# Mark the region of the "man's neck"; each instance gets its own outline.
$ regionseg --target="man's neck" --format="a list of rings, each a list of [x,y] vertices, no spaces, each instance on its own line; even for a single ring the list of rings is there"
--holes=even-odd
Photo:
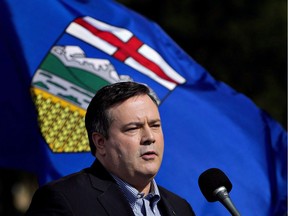
[[[148,194],[149,194],[151,187],[151,181],[144,187],[137,187],[139,188],[135,187],[139,192],[140,193],[144,193],[144,197],[145,196]]]

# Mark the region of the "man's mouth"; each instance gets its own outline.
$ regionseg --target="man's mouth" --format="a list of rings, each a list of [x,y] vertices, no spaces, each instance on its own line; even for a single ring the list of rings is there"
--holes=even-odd
[[[158,154],[154,151],[148,151],[146,152],[142,154],[141,153],[141,157],[145,160],[149,160],[154,159],[157,155]]]

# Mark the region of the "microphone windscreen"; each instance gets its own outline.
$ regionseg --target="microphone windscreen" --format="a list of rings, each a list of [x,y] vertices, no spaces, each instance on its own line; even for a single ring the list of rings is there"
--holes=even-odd
[[[228,193],[230,192],[232,188],[232,184],[224,172],[217,168],[210,168],[201,174],[198,179],[198,184],[202,193],[207,200],[207,201],[212,202],[218,201],[217,196],[216,196],[212,193],[217,189],[223,186],[225,187]]]

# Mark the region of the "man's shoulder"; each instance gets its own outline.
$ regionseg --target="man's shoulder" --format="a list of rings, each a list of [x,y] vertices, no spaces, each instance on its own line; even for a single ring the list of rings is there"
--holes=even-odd
[[[97,160],[91,166],[80,171],[70,174],[48,183],[44,185],[39,188],[40,191],[44,191],[59,192],[64,194],[71,195],[77,193],[81,194],[84,193],[90,193],[92,188],[98,190],[99,192],[107,190],[110,186],[114,183],[112,178],[109,174]]]
[[[119,194],[116,190],[118,189],[117,185],[112,182],[101,170],[90,167],[78,172],[66,176],[46,184],[37,189],[34,195],[27,215],[33,215],[43,211],[43,215],[49,215],[49,212],[61,212],[61,215],[71,215],[71,211],[75,215],[93,215],[96,209],[98,211],[98,215],[105,215],[106,210],[102,207],[103,201],[105,204],[105,199],[109,200],[109,198],[117,196]],[[109,191],[108,196],[103,196],[108,189]],[[99,197],[102,197],[102,204],[100,201]]]
[[[85,204],[89,203],[90,201],[88,197],[97,199],[97,197],[105,191],[105,187],[108,188],[111,183],[107,181],[103,183],[103,181],[96,176],[91,172],[89,168],[78,172],[65,176],[53,181],[39,187],[35,193],[33,199],[35,200],[34,203],[41,203],[41,205],[46,202],[50,202],[52,201],[56,203],[69,203],[75,205],[80,203]]]
[[[60,178],[52,181],[43,185],[38,189],[43,190],[45,190],[66,191],[71,191],[77,188],[82,185],[87,185],[87,184],[89,180],[89,175],[85,169],[68,175],[67,175]]]

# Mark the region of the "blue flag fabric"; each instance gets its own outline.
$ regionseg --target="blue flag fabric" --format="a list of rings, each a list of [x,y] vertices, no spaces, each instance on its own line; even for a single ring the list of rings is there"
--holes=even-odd
[[[0,166],[27,170],[38,174],[41,184],[79,170],[90,165],[94,159],[90,154],[83,120],[86,108],[92,96],[100,87],[111,83],[129,80],[148,84],[154,91],[160,103],[160,110],[165,138],[165,150],[163,163],[157,177],[157,182],[185,198],[193,207],[197,215],[230,215],[219,203],[208,203],[201,194],[197,184],[198,176],[208,168],[217,167],[224,171],[230,179],[233,185],[230,196],[242,215],[276,215],[284,215],[287,210],[287,134],[281,126],[260,109],[249,99],[223,83],[216,80],[171,40],[159,26],[114,1],[108,0],[81,0],[28,1],[5,0],[0,2],[0,46],[2,82],[1,87],[1,122]]]

